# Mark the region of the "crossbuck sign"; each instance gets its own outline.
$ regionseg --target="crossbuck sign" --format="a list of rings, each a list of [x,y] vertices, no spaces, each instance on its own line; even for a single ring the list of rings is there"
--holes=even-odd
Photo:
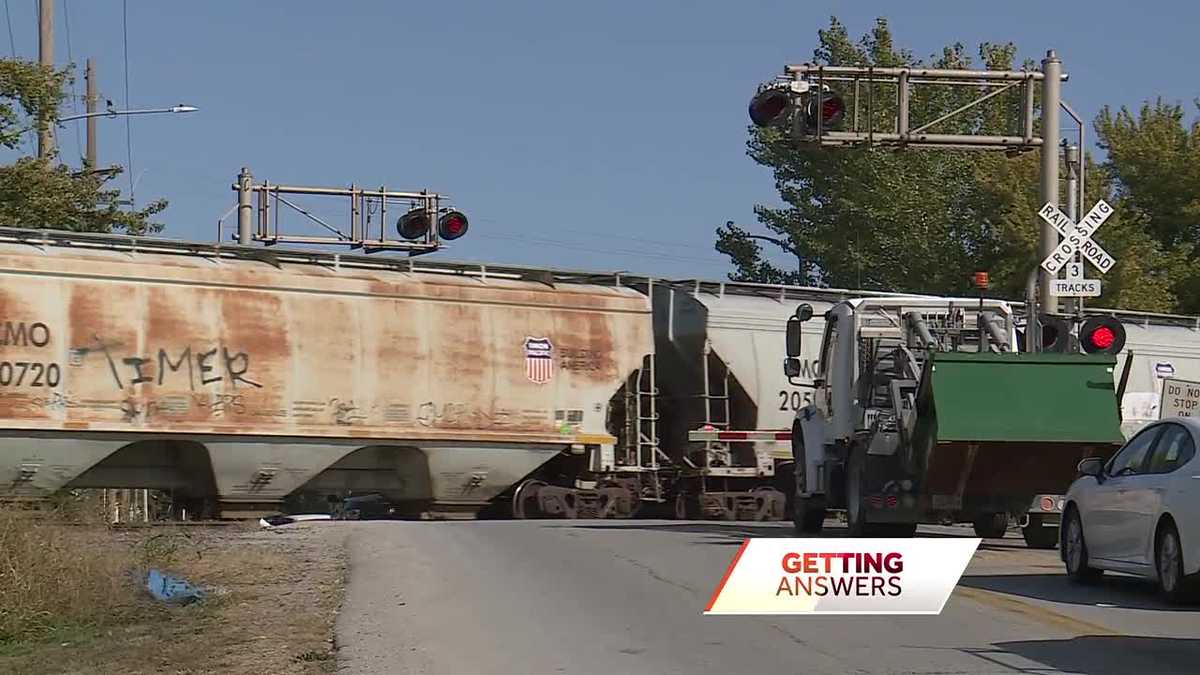
[[[1072,258],[1077,251],[1103,274],[1110,270],[1115,262],[1114,258],[1090,238],[1112,213],[1112,208],[1101,199],[1084,217],[1079,224],[1074,223],[1050,202],[1043,206],[1039,213],[1040,217],[1056,229],[1064,238],[1050,255],[1040,265],[1051,275],[1056,275]]]

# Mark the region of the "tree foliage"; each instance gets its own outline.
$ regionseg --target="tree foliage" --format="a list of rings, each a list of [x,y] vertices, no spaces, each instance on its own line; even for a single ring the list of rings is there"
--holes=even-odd
[[[1141,224],[1139,247],[1168,251],[1167,264],[1145,265],[1136,260],[1137,252],[1130,256],[1129,265],[1142,267],[1155,285],[1176,299],[1174,310],[1194,314],[1200,312],[1200,251],[1195,244],[1200,236],[1200,122],[1186,123],[1183,105],[1163,103],[1162,99],[1142,105],[1136,116],[1125,107],[1115,112],[1106,106],[1093,123],[1101,144],[1108,154],[1105,170],[1111,177],[1119,211]]]
[[[41,158],[21,157],[12,164],[0,167],[0,225],[98,232],[120,231],[135,234],[161,231],[162,225],[150,219],[167,207],[166,200],[156,201],[138,210],[123,210],[119,191],[104,186],[123,171],[120,167],[102,170],[75,170],[58,162],[56,157]],[[25,134],[38,127],[39,121],[49,124],[57,124],[58,112],[71,78],[70,69],[59,71],[19,59],[0,59],[0,145],[10,150],[18,149]]]
[[[717,230],[717,249],[731,258],[734,280],[803,283],[852,288],[955,294],[969,291],[972,272],[989,271],[997,293],[1020,298],[1030,270],[1038,263],[1039,153],[1010,156],[999,152],[872,148],[827,148],[797,144],[778,129],[751,127],[747,154],[773,172],[782,207],[756,206],[757,219],[774,235],[787,241],[808,263],[805,275],[778,269],[763,258],[763,250],[745,229],[727,225]],[[1148,211],[1121,208],[1095,237],[1119,262],[1105,277],[1103,304],[1163,311],[1173,308],[1178,290],[1172,281],[1188,263],[1180,247],[1147,233]],[[972,59],[962,44],[951,44],[927,59],[915,59],[911,51],[897,47],[887,22],[881,18],[864,37],[854,42],[844,26],[835,18],[821,31],[813,59],[819,64],[897,67],[1014,69],[1015,45],[984,43]],[[941,133],[1017,133],[1022,113],[1017,88],[929,129]],[[924,85],[911,89],[910,122],[913,127],[930,122],[979,96],[981,92],[962,87]],[[1100,198],[1119,198],[1132,187],[1112,165],[1097,166],[1088,156],[1086,205]],[[870,126],[877,131],[890,131],[896,103],[895,85],[876,85],[870,95],[874,112]],[[1116,116],[1114,130],[1129,128],[1130,120]],[[1173,204],[1182,215],[1197,203]],[[851,90],[839,92],[853,106]],[[1197,163],[1191,162],[1193,190]],[[868,86],[862,84],[860,96],[866,98]]]

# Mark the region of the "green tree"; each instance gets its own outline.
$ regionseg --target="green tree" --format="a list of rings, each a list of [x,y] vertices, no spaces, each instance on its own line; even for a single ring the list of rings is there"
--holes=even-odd
[[[786,240],[812,265],[805,276],[776,268],[764,259],[762,249],[741,227],[718,227],[716,248],[730,257],[734,267],[731,278],[750,281],[803,283],[867,289],[955,294],[969,291],[972,272],[988,270],[996,293],[1020,298],[1029,272],[1037,263],[1039,158],[1037,152],[1011,157],[999,152],[870,148],[823,148],[795,143],[779,130],[750,127],[748,155],[772,170],[783,207],[755,206],[756,218],[772,233]],[[1097,238],[1120,262],[1106,278],[1105,304],[1162,309],[1175,302],[1168,285],[1146,269],[1178,269],[1178,256],[1168,255],[1144,230],[1144,220],[1131,213],[1113,216]],[[814,61],[826,65],[920,66],[954,69],[975,67],[962,44],[952,44],[930,59],[916,60],[909,51],[897,47],[886,20],[880,19],[871,31],[855,43],[835,17],[820,33]],[[1020,118],[1019,94],[1014,90],[931,129],[946,133],[1013,133]],[[924,86],[913,89],[909,116],[916,127],[976,98],[978,92],[963,88]],[[894,85],[877,85],[871,93],[874,104],[873,129],[889,132],[896,98]],[[986,43],[978,48],[978,62],[987,69],[1013,69],[1016,47]],[[1106,172],[1089,163],[1089,199],[1107,197],[1114,186]]]
[[[43,158],[21,157],[12,164],[0,167],[0,223],[8,226],[59,229],[95,232],[119,231],[134,234],[158,232],[163,226],[150,219],[167,207],[166,200],[158,200],[138,210],[122,209],[119,190],[106,188],[106,183],[119,175],[122,169],[100,171],[74,170],[58,162],[56,157]],[[70,80],[70,69],[58,71],[18,59],[0,59],[0,145],[12,151],[20,146],[22,137],[42,120],[49,124],[57,124],[58,111]]]
[[[1194,246],[1200,235],[1200,122],[1186,123],[1183,105],[1165,103],[1161,100],[1143,104],[1136,115],[1123,106],[1118,112],[1105,107],[1093,122],[1101,146],[1109,154],[1104,169],[1111,178],[1117,210],[1142,223],[1143,235],[1132,255],[1123,256],[1122,261],[1150,276],[1173,301],[1174,306],[1163,309],[1200,314],[1200,251]],[[1169,255],[1139,259],[1137,254],[1146,251],[1168,251]]]

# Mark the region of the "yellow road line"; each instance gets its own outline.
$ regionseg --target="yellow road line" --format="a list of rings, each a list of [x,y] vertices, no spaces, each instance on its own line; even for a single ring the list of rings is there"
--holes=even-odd
[[[954,590],[954,595],[967,598],[984,605],[1019,615],[1025,618],[1082,635],[1102,635],[1113,636],[1122,634],[1107,627],[1063,614],[1054,610],[1028,603],[1003,593],[971,587],[959,586]]]

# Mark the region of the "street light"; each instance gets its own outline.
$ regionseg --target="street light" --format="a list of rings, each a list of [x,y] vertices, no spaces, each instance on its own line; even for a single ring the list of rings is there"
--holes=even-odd
[[[89,171],[96,171],[96,133],[95,124],[92,119],[102,117],[112,117],[147,114],[176,114],[196,112],[198,108],[194,106],[182,104],[164,108],[121,110],[115,110],[109,100],[106,111],[95,111],[58,118],[59,123],[83,119],[88,119],[87,128],[87,148],[85,162]],[[89,108],[94,99],[89,97]]]
[[[197,111],[198,107],[181,104],[167,108],[124,110],[114,110],[110,108],[108,110],[86,113],[59,118],[59,122],[64,122],[95,117],[113,117],[127,115],[148,114],[177,113],[188,113]]]

